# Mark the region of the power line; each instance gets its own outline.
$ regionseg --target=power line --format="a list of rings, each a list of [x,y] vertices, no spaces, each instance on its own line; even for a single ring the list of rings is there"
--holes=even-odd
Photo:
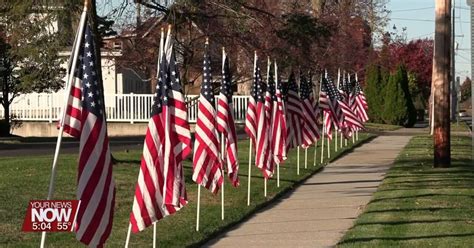
[[[428,22],[435,22],[435,20],[429,19],[423,19],[407,18],[390,18],[393,20],[400,20],[411,21]],[[457,23],[469,23],[471,22],[465,21],[460,21]]]
[[[465,57],[458,53],[458,54],[455,55],[458,56],[468,62],[472,61],[471,60]]]
[[[393,13],[398,12],[407,12],[412,11],[423,10],[430,9],[434,9],[434,6],[430,7],[418,8],[410,9],[406,9],[394,10],[390,11]]]
[[[411,39],[417,39],[423,37],[430,36],[434,35],[434,32],[432,32],[425,34],[416,36],[414,37],[409,38]]]

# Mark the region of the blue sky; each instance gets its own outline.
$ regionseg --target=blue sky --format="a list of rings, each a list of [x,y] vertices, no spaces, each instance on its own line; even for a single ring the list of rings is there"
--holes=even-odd
[[[434,37],[434,30],[435,26],[434,19],[435,14],[434,12],[435,0],[391,0],[386,9],[393,11],[390,15],[391,21],[387,29],[391,29],[395,24],[400,31],[402,27],[407,27],[407,39],[413,39],[429,37]],[[456,37],[456,40],[459,44],[459,49],[456,53],[456,74],[461,77],[461,83],[465,77],[471,75],[471,59],[470,26],[470,14],[469,7],[466,3],[466,0],[455,0],[456,23],[456,29],[457,35],[464,37]]]

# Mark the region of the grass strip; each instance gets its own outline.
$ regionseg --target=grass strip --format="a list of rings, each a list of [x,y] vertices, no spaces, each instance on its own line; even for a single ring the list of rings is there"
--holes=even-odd
[[[432,136],[417,136],[412,139],[399,156],[363,213],[359,216],[354,225],[346,234],[337,247],[471,247],[474,243],[474,166],[472,158],[471,137],[455,136],[451,138],[452,164],[451,168],[439,169],[433,168],[433,153]]]
[[[233,189],[226,177],[225,198],[225,221],[221,220],[220,194],[215,196],[203,188],[201,195],[201,223],[199,232],[195,232],[197,185],[191,180],[192,170],[191,160],[185,161],[185,172],[189,204],[177,213],[158,222],[157,227],[158,246],[163,247],[186,247],[199,245],[247,218],[252,214],[295,187],[304,180],[321,169],[320,158],[320,145],[317,149],[318,157],[316,166],[313,166],[314,146],[308,150],[308,169],[304,169],[304,149],[300,150],[300,175],[296,175],[296,149],[291,150],[289,158],[280,168],[280,188],[276,188],[276,177],[268,181],[268,198],[263,197],[264,182],[261,172],[252,165],[251,194],[251,205],[247,207],[248,140],[244,140],[238,143],[239,150],[240,174],[241,186]],[[28,201],[32,199],[45,199],[48,189],[52,154],[41,156],[26,156],[20,157],[1,158],[0,167],[0,247],[37,247],[40,241],[40,233],[22,233],[21,228]],[[114,157],[120,161],[114,168],[114,173],[117,190],[114,223],[112,233],[106,244],[109,247],[122,247],[125,241],[135,185],[138,176],[141,150],[132,150],[114,153]],[[76,186],[77,154],[68,154],[60,156],[58,167],[54,199],[74,199]],[[83,247],[75,238],[74,233],[48,233],[46,246],[51,247]],[[150,247],[152,242],[152,227],[131,236],[130,247]],[[372,138],[371,134],[360,134],[360,141],[353,145],[351,140],[348,146],[335,153],[333,142],[331,154],[334,159],[348,152],[356,146]]]

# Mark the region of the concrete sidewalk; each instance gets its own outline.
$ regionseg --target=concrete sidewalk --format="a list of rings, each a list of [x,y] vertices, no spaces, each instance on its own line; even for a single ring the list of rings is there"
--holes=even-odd
[[[352,226],[353,222],[361,212],[383,179],[384,175],[402,149],[410,139],[412,135],[407,135],[401,130],[397,130],[401,135],[380,136],[327,166],[324,170],[309,179],[299,187],[270,206],[260,211],[243,223],[237,226],[208,243],[204,247],[273,247],[334,247],[347,230]]]

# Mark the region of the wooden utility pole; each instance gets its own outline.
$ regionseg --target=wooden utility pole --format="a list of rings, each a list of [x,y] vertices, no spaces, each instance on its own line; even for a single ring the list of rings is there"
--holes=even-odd
[[[451,163],[450,144],[450,71],[451,49],[451,0],[436,0],[435,13],[436,11],[435,38],[433,64],[433,73],[432,78],[433,82],[434,104],[434,136],[434,167],[449,167]]]

